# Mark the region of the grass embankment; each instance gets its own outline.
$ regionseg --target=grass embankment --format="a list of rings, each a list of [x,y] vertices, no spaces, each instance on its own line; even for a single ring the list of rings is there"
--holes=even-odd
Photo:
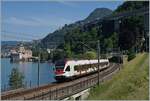
[[[90,100],[148,100],[149,98],[149,57],[147,53],[142,53],[144,54],[138,54],[135,59],[134,59],[129,62],[126,61],[122,68],[118,73],[114,75],[112,79],[107,81],[103,83],[99,86],[95,86],[97,87],[91,89],[90,94],[88,98]]]

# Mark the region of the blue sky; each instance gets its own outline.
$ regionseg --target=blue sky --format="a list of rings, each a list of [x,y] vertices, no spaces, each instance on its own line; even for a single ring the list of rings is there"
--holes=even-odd
[[[116,9],[117,7],[123,3],[123,1],[85,1],[87,2],[81,1],[72,2],[66,1],[43,1],[45,2],[39,1],[29,1],[19,2],[15,1],[11,2],[5,1],[6,2],[2,2],[2,27],[2,31],[1,40],[15,40],[19,41],[21,40],[26,41],[36,39],[40,39],[44,37],[48,34],[60,28],[65,24],[69,24],[79,20],[82,20],[88,16],[94,9],[99,8],[108,8],[112,10]]]

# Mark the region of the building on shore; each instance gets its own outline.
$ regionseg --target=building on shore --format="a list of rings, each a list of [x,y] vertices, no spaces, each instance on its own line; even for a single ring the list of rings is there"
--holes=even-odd
[[[11,56],[10,54],[11,60],[12,61],[29,61],[32,57],[32,51],[29,49],[25,49],[25,47],[21,46],[17,49],[12,49],[11,52]]]

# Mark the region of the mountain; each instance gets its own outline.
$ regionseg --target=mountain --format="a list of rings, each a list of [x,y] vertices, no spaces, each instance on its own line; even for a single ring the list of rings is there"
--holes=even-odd
[[[114,47],[121,46],[119,47],[123,50],[128,50],[138,45],[137,44],[136,42],[141,42],[139,38],[139,41],[137,41],[137,38],[138,36],[143,37],[145,37],[140,34],[144,32],[143,25],[144,27],[144,23],[142,20],[144,19],[143,16],[135,16],[124,19],[121,19],[121,25],[119,29],[120,30],[119,33],[115,30],[114,23],[114,21],[106,20],[108,15],[110,17],[114,15],[112,14],[117,14],[123,12],[135,10],[147,7],[149,7],[149,1],[126,1],[121,5],[114,11],[113,12],[110,10],[106,8],[98,8],[96,9],[91,13],[89,15],[86,19],[78,21],[74,23],[67,25],[67,24],[60,29],[56,30],[55,32],[51,33],[48,35],[41,41],[44,46],[47,47],[60,45],[60,43],[61,43],[65,42],[66,43],[60,46],[63,47],[65,47],[63,45],[66,45],[67,48],[72,51],[76,52],[80,50],[80,54],[84,49],[80,49],[84,46],[81,46],[81,44],[77,44],[77,41],[80,41],[88,43],[91,40],[101,40],[102,46],[104,50],[107,47],[111,48],[112,46],[117,45]],[[114,39],[115,37],[117,42],[114,42]],[[93,46],[93,48],[95,48],[93,44],[89,46]],[[53,44],[52,46],[52,43],[55,43],[55,45]],[[141,47],[143,46],[138,46]],[[57,45],[56,44],[57,41]]]
[[[96,19],[102,19],[102,18],[107,16],[111,14],[112,12],[113,11],[107,8],[98,8],[94,10],[84,21],[92,21]]]
[[[91,13],[89,15],[86,19],[79,21],[76,22],[68,25],[67,24],[62,27],[62,28],[57,30],[52,33],[50,33],[44,38],[43,38],[41,42],[42,42],[43,46],[50,47],[51,49],[54,45],[55,46],[60,43],[64,42],[64,36],[67,32],[68,33],[77,28],[81,28],[82,27],[87,23],[88,23],[97,19],[101,19],[106,16],[110,15],[112,12],[110,9],[106,8],[98,8],[96,9]]]
[[[104,8],[100,9],[95,9],[87,18],[68,25],[66,25],[60,29],[55,31],[55,32],[50,34],[42,40],[42,42],[45,48],[48,47],[53,46],[51,42],[56,43],[54,42],[58,42],[57,47],[55,46],[58,50],[53,53],[53,58],[52,56],[53,61],[56,61],[63,58],[80,58],[80,59],[84,58],[84,56],[88,51],[92,51],[95,55],[96,54],[97,48],[97,40],[100,40],[100,45],[101,53],[104,54],[109,50],[113,48],[118,48],[118,46],[120,50],[125,50],[127,53],[134,52],[136,46],[137,52],[142,51],[147,49],[145,44],[147,44],[147,41],[142,41],[143,37],[148,40],[149,39],[144,36],[145,35],[143,25],[144,27],[144,16],[137,16],[127,17],[123,19],[121,19],[121,23],[118,29],[116,30],[117,25],[114,20],[106,19],[114,16],[113,14],[119,14],[123,12],[135,10],[142,8],[146,8],[144,7],[150,3],[148,2],[142,1],[138,1],[132,2],[128,1],[126,2],[125,2],[114,11],[113,12],[109,11],[108,12],[110,14],[106,14],[105,11],[107,12]],[[60,44],[62,41],[64,43]]]

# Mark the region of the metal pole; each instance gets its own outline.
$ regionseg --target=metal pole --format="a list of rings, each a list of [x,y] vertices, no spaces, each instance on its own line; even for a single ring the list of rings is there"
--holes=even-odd
[[[40,81],[39,83],[40,79],[39,71],[40,59],[40,53],[39,51],[38,62],[38,82],[37,83],[39,88]]]
[[[100,83],[100,79],[99,81],[100,77],[100,70],[99,66],[100,60],[100,41],[98,39],[97,43],[98,53],[98,86]]]

